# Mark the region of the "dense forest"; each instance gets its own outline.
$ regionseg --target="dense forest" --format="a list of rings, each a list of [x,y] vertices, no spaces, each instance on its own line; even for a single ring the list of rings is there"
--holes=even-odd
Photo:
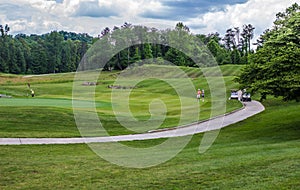
[[[179,22],[174,29],[159,30],[155,28],[149,28],[142,26],[138,26],[127,23],[121,26],[110,29],[108,27],[101,31],[98,37],[92,37],[87,34],[79,34],[62,31],[53,31],[49,33],[41,35],[31,35],[19,34],[14,36],[9,35],[10,29],[8,25],[0,25],[1,36],[0,37],[0,72],[18,74],[35,74],[54,73],[71,72],[76,70],[80,62],[89,49],[96,43],[100,44],[105,42],[105,49],[97,50],[108,55],[114,51],[106,52],[127,42],[129,38],[133,44],[118,52],[109,59],[104,67],[107,70],[115,69],[120,70],[127,68],[128,65],[147,59],[151,59],[155,58],[156,62],[166,60],[176,65],[193,66],[197,64],[181,51],[173,47],[168,43],[172,43],[170,39],[179,41],[190,50],[197,47],[190,47],[188,43],[185,39],[191,37],[201,40],[211,52],[200,51],[198,59],[207,60],[206,66],[212,65],[206,57],[210,55],[214,56],[218,64],[246,64],[248,61],[248,55],[253,53],[250,40],[253,38],[254,28],[251,24],[244,25],[242,29],[237,27],[228,29],[224,37],[217,33],[212,33],[207,35],[201,34],[193,35],[190,31],[183,23]],[[148,36],[154,36],[161,43],[147,43]],[[126,36],[122,35],[126,29]]]
[[[75,71],[80,61],[93,42],[93,38],[86,34],[78,34],[61,31],[61,32],[54,31],[50,33],[41,35],[32,35],[28,36],[24,34],[19,34],[14,37],[8,34],[9,30],[10,30],[8,25],[4,26],[6,27],[0,26],[1,35],[0,40],[0,72],[18,74],[38,74]]]

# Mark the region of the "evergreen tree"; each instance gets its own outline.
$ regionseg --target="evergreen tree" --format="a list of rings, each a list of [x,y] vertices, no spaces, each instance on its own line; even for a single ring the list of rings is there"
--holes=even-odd
[[[152,51],[152,47],[151,44],[147,43],[145,44],[144,45],[144,55],[145,59],[152,59],[153,57]]]
[[[45,44],[47,49],[48,55],[48,71],[53,73],[60,72],[59,70],[59,66],[61,63],[62,41],[63,42],[64,39],[63,36],[56,31],[54,31],[49,34],[51,35],[47,35],[45,40]]]

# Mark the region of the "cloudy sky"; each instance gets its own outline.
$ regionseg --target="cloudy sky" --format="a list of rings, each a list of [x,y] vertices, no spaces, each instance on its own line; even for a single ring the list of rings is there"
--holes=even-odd
[[[23,33],[28,34],[36,33],[37,34],[46,33],[55,30],[63,30],[81,33],[87,33],[93,36],[97,36],[105,27],[121,26],[125,22],[153,26],[161,29],[166,28],[174,27],[177,22],[181,21],[189,27],[193,33],[207,34],[213,32],[218,32],[222,34],[229,28],[234,27],[241,27],[245,24],[253,24],[256,28],[256,37],[266,29],[271,27],[277,12],[283,11],[289,6],[296,2],[300,4],[299,0],[0,0],[0,25],[8,24],[11,28],[11,34]]]

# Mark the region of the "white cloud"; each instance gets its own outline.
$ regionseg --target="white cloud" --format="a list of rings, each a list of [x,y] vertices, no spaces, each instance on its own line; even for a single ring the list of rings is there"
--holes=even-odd
[[[153,9],[160,11],[161,5],[159,1],[155,0],[115,0],[111,1],[95,0],[65,0],[60,3],[53,0],[30,0],[26,1],[20,0],[11,0],[8,4],[5,0],[0,0],[0,9],[2,4],[5,8],[0,11],[0,24],[8,23],[11,28],[11,33],[15,34],[18,33],[44,33],[53,30],[66,30],[76,32],[85,32],[95,36],[100,33],[101,30],[107,26],[111,28],[115,25],[119,26],[126,22],[130,22],[136,24],[140,24],[146,22],[153,22],[155,19],[146,19],[138,16],[142,11]]]
[[[223,33],[229,28],[235,26],[242,27],[243,24],[251,24],[255,26],[257,35],[261,33],[266,29],[271,27],[277,12],[282,11],[296,1],[294,0],[250,0],[242,4],[228,5],[224,8],[222,3],[222,9],[216,8],[205,14],[199,12],[198,16],[181,20],[168,19],[167,14],[164,18],[165,13],[171,13],[170,17],[177,14],[175,6],[182,6],[186,4],[187,8],[179,7],[182,10],[188,10],[193,5],[202,5],[197,0],[193,1],[182,1],[178,2],[165,0],[62,0],[9,0],[0,0],[0,24],[9,24],[11,28],[11,33],[15,34],[18,33],[44,33],[53,30],[64,30],[81,33],[85,32],[95,36],[103,29],[107,26],[111,28],[122,25],[125,21],[135,24],[153,23],[160,28],[168,26],[174,27],[177,21],[183,21],[186,25],[190,27],[193,33],[205,33],[216,32]],[[195,15],[196,11],[191,14],[187,12],[186,15]],[[89,7],[89,2],[91,6],[93,3],[97,6]],[[142,16],[148,13],[147,18]]]
[[[211,12],[201,15],[196,18],[192,18],[187,21],[187,25],[192,26],[193,32],[198,33],[202,33],[206,34],[212,32],[225,33],[227,29],[234,27],[241,27],[245,24],[252,24],[255,28],[255,38],[259,37],[260,34],[267,29],[272,27],[273,23],[275,19],[276,13],[284,11],[288,7],[295,3],[295,0],[284,0],[286,1],[278,0],[249,0],[247,3],[228,6],[226,6],[225,10],[216,12]]]

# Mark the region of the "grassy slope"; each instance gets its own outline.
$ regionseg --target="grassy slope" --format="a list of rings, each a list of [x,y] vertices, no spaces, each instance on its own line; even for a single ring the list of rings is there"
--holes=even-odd
[[[266,111],[244,121],[221,130],[220,134],[211,148],[204,154],[199,154],[198,150],[202,135],[195,135],[192,140],[184,150],[170,161],[154,167],[145,169],[129,169],[110,164],[97,156],[85,145],[11,146],[0,146],[0,189],[110,189],[297,189],[300,185],[299,179],[300,175],[300,149],[299,112],[300,104],[295,102],[285,103],[278,100],[265,101]],[[12,105],[1,108],[1,113],[9,113],[0,116],[1,122],[7,122],[12,128],[2,129],[7,135],[10,131],[14,136],[16,132],[21,136],[31,134],[46,136],[50,134],[71,136],[75,134],[73,129],[72,112],[67,99],[60,100],[60,106],[65,105],[65,107],[48,107],[47,104],[53,104],[52,99],[41,100],[45,107],[25,107],[18,111],[19,107]],[[161,140],[152,140],[137,142],[126,142],[125,144],[136,147],[147,147],[161,142]],[[24,124],[23,119],[29,119],[28,123],[40,123],[42,130],[28,126],[25,131],[30,131],[26,134],[22,134]],[[51,122],[57,122],[56,128],[51,129],[46,125],[50,121],[42,117],[46,114],[53,114]],[[231,81],[232,77],[228,74],[225,79],[228,83],[228,89],[236,87]],[[222,68],[224,73],[234,68],[236,66],[227,66]],[[70,131],[58,124],[65,121],[64,125],[70,127]],[[17,119],[13,115],[14,112],[23,116]],[[52,94],[46,96],[52,97],[58,90],[53,90]],[[41,81],[41,89],[46,89]],[[57,83],[50,77],[51,83]],[[19,92],[13,87],[11,91]],[[66,114],[62,117],[56,117],[61,114]],[[66,98],[61,94],[59,98]],[[20,125],[13,125],[18,121]],[[30,114],[34,116],[28,118]]]
[[[60,145],[38,146],[0,146],[0,189],[86,189],[298,189],[300,185],[299,179],[300,175],[300,149],[299,112],[300,104],[295,102],[285,103],[278,100],[265,101],[266,111],[244,121],[221,130],[221,132],[212,147],[205,154],[199,154],[198,149],[202,134],[195,135],[190,143],[183,151],[170,161],[154,167],[145,169],[133,169],[123,168],[109,163],[96,156],[86,145]],[[125,143],[132,146],[139,147],[149,146],[158,142],[154,140],[149,141]]]
[[[13,75],[0,75],[0,93],[9,94],[19,98],[7,99],[0,99],[0,137],[69,137],[80,136],[72,114],[72,101],[71,103],[74,73],[58,74],[25,77]],[[179,121],[181,108],[179,99],[176,93],[167,83],[153,79],[148,79],[138,84],[139,88],[133,89],[130,98],[130,109],[133,115],[140,121],[146,121],[150,118],[149,109],[149,105],[154,98],[163,99],[168,109],[166,119],[161,127],[176,127]],[[95,96],[97,103],[97,110],[101,121],[111,135],[126,134],[135,133],[121,126],[116,119],[110,103],[111,91],[107,86],[113,83],[118,74],[117,72],[102,72],[97,81],[101,84],[96,87],[96,92]],[[206,99],[205,103],[200,102],[200,111],[199,119],[205,119],[210,117],[210,108],[211,102],[209,97],[210,95],[208,84],[199,69],[181,67],[192,80],[196,88],[200,87],[206,89]],[[232,81],[235,75],[243,66],[227,65],[221,67],[226,84],[227,90],[237,87]],[[171,74],[174,73],[169,67],[156,67],[150,65],[149,68],[136,71],[142,76],[156,74],[159,76],[163,75],[169,78],[175,77]],[[184,122],[189,123],[195,121],[188,117],[194,115],[194,110],[198,105],[196,101],[193,108],[187,107],[182,108],[185,112],[186,117]],[[227,101],[227,111],[231,111],[242,106],[236,101]],[[28,81],[36,93],[36,99],[26,97],[29,92],[27,85]],[[187,98],[191,101],[195,100],[194,94],[190,94]],[[180,84],[180,77],[171,80],[177,80],[177,84]],[[142,129],[136,130],[144,132],[151,129]],[[77,84],[81,86],[81,81]],[[85,89],[91,87],[81,87]],[[102,134],[92,134],[96,136]],[[219,80],[218,77],[213,80]]]

